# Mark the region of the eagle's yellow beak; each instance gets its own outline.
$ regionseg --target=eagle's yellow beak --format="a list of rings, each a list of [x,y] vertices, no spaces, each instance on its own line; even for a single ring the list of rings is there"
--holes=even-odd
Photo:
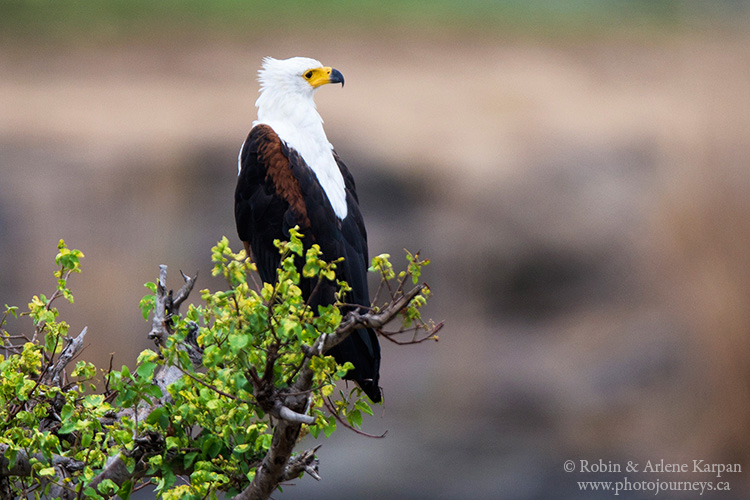
[[[333,83],[341,83],[343,88],[344,82],[344,78],[340,71],[337,70],[330,67],[321,67],[319,68],[313,68],[306,71],[303,76],[313,88],[317,88],[323,85]]]

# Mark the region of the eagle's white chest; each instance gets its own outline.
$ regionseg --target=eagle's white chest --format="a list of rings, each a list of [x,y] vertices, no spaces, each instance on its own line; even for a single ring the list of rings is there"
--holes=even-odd
[[[347,215],[347,206],[345,184],[343,177],[333,155],[333,149],[324,132],[321,119],[311,99],[308,101],[287,99],[281,104],[277,101],[270,111],[259,105],[258,118],[252,125],[265,124],[270,126],[287,146],[297,151],[305,162],[313,171],[328,199],[334,212],[338,218],[343,220]],[[260,97],[257,104],[261,103],[264,96]]]
[[[308,130],[302,132],[294,127],[290,127],[284,124],[270,122],[266,124],[272,127],[282,141],[289,147],[297,151],[308,166],[313,170],[335,213],[339,219],[344,219],[347,215],[347,207],[345,185],[343,177],[333,155],[333,148],[326,138],[320,125],[320,134],[312,133]]]

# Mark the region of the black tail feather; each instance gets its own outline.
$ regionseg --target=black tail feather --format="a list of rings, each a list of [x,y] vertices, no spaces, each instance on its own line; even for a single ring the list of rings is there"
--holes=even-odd
[[[375,403],[381,402],[381,393],[379,385],[380,349],[375,332],[371,329],[361,329],[354,332],[343,341],[329,350],[326,354],[333,355],[339,365],[349,361],[355,366],[343,378],[355,381],[367,396]]]

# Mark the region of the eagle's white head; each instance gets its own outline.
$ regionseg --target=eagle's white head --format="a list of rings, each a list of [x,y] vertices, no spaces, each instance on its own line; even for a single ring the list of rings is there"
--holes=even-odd
[[[302,57],[295,57],[283,60],[265,57],[258,73],[260,85],[260,95],[257,100],[258,116],[253,125],[264,124],[269,125],[288,146],[296,150],[315,173],[327,195],[337,216],[342,219],[347,215],[344,181],[333,155],[333,147],[328,140],[322,126],[323,121],[317,111],[313,98],[315,90],[323,85],[331,83],[340,83],[344,86],[344,77],[338,70],[323,66],[318,60]]]
[[[262,67],[258,74],[261,85],[261,94],[267,90],[274,91],[283,91],[284,93],[311,96],[316,89],[325,84],[332,83],[344,83],[343,75],[337,70],[330,67],[324,67],[320,61],[311,58],[301,57],[295,57],[283,60],[267,57],[263,59]]]
[[[264,122],[268,120],[279,120],[295,122],[299,125],[306,125],[305,121],[312,120],[323,123],[317,112],[313,98],[313,94],[320,86],[330,83],[344,83],[343,75],[337,70],[330,67],[324,67],[318,60],[302,57],[295,57],[282,60],[267,57],[263,59],[262,67],[258,73],[260,85],[260,95],[256,102],[258,109],[258,122]]]

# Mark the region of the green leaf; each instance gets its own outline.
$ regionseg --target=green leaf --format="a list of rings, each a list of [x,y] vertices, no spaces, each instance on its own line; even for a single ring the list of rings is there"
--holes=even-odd
[[[180,439],[177,438],[173,436],[167,436],[166,441],[166,449],[168,450],[175,449],[180,447]]]
[[[295,227],[289,230],[290,238],[287,249],[293,253],[302,256],[303,250],[303,245],[301,241],[302,235],[299,231],[299,226],[295,226]]]
[[[87,499],[97,499],[97,500],[102,498],[102,496],[98,494],[94,488],[89,486],[84,489],[84,494]]]
[[[37,420],[31,412],[25,411],[21,411],[16,414],[16,419],[21,423],[28,427],[36,426]]]
[[[259,446],[259,450],[260,449],[264,451],[270,449],[272,442],[272,438],[274,437],[270,434],[263,434],[258,437],[257,442]]]
[[[48,353],[53,354],[60,351],[62,347],[58,333],[48,332],[45,336],[45,349]]]
[[[9,306],[5,304],[6,313],[4,314],[11,314],[15,317],[17,318],[18,317],[18,313],[17,312],[19,308],[16,306]]]
[[[363,420],[362,414],[360,410],[356,409],[349,411],[347,419],[350,424],[358,428],[360,428],[362,424]]]
[[[162,455],[156,455],[149,457],[148,461],[151,466],[156,470],[162,466],[164,460]]]
[[[363,412],[371,416],[373,415],[373,411],[369,404],[363,399],[359,399],[355,404],[356,409],[357,408]]]
[[[156,297],[153,295],[146,295],[139,301],[139,308],[141,311],[144,320],[148,320],[150,313],[155,309],[156,301]]]
[[[129,500],[131,494],[133,489],[133,484],[132,480],[128,479],[122,485],[117,492],[117,497],[123,500]]]
[[[169,427],[169,414],[167,408],[163,407],[158,407],[152,411],[147,418],[146,422],[153,425],[157,425],[165,430]]]
[[[192,370],[192,361],[191,361],[188,353],[184,350],[179,350],[177,353],[177,358],[179,362],[180,367],[184,370]],[[204,358],[204,366],[205,364],[205,356]]]
[[[4,454],[5,457],[8,461],[8,467],[12,469],[15,465],[18,453],[18,448],[13,445],[9,445]]]
[[[65,269],[74,272],[80,272],[80,266],[79,259],[84,257],[84,254],[78,250],[67,248],[65,241],[61,239],[58,245],[59,252],[55,258],[56,265],[59,265]]]
[[[75,431],[76,429],[76,423],[72,421],[67,421],[62,424],[62,426],[56,431],[60,434],[69,434]]]
[[[137,364],[141,364],[148,361],[154,362],[159,359],[159,355],[151,349],[145,349],[140,352],[137,358]]]
[[[136,372],[139,376],[150,381],[153,377],[154,372],[158,364],[151,361],[147,361],[142,363],[137,367]]]
[[[184,468],[188,469],[192,466],[195,459],[198,455],[198,451],[193,451],[185,454],[183,458]]]
[[[387,281],[393,279],[395,276],[392,265],[389,260],[390,259],[390,255],[386,253],[378,255],[372,258],[370,267],[367,271],[380,273],[383,279]]]
[[[84,449],[88,448],[93,440],[93,433],[90,431],[86,431],[81,434],[81,447]]]
[[[216,436],[208,435],[201,448],[202,452],[211,458],[215,458],[221,450],[222,446],[222,443]]]
[[[104,395],[100,394],[91,394],[84,397],[83,402],[83,406],[87,408],[101,408],[104,403]]]
[[[163,397],[163,394],[160,387],[156,384],[152,384],[145,387],[144,392],[145,394],[157,399]]]
[[[252,446],[249,444],[241,444],[234,447],[233,453],[242,454],[247,453],[247,452],[252,450]]]
[[[248,345],[251,336],[244,334],[236,334],[230,336],[228,340],[233,352],[239,351],[243,349]]]
[[[103,494],[108,495],[119,490],[118,486],[113,480],[109,479],[104,479],[97,487],[98,491]]]
[[[78,361],[76,365],[70,376],[82,378],[88,380],[92,379],[97,375],[97,370],[95,366],[91,363],[83,361]]]
[[[131,475],[135,471],[136,463],[135,458],[124,455],[126,456],[121,455],[121,456],[126,467],[126,469]]]
[[[328,420],[326,425],[323,427],[323,431],[326,438],[330,437],[334,431],[335,432],[337,425],[335,418],[331,416]]]
[[[51,477],[55,476],[56,473],[54,467],[47,467],[39,470],[37,473],[40,476],[47,477]]]

